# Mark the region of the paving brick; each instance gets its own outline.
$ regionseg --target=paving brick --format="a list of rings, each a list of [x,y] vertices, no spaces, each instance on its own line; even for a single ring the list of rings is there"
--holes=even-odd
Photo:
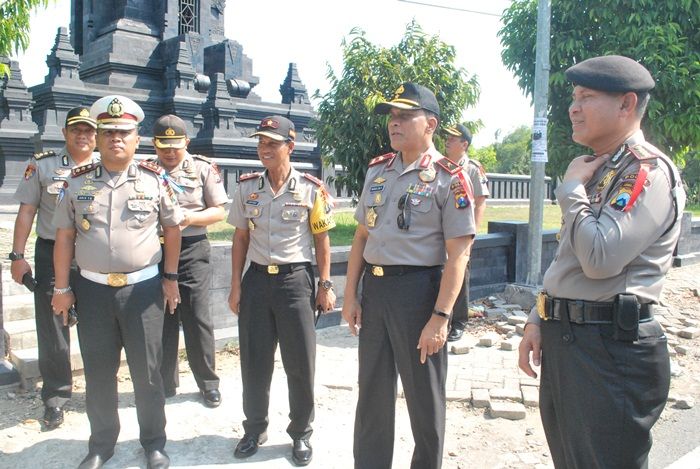
[[[466,346],[461,346],[453,345],[450,350],[453,354],[458,355],[468,354],[471,348],[472,347]]]
[[[521,420],[525,418],[527,414],[526,408],[523,404],[512,402],[491,401],[490,414],[492,418],[503,418],[511,420]]]
[[[671,326],[673,327],[666,327],[665,330],[667,334],[678,335],[681,330],[679,327],[675,327]]]
[[[685,326],[692,327],[700,327],[700,320],[688,318],[682,318],[681,321]]]
[[[677,335],[683,338],[689,339],[693,339],[699,336],[700,336],[700,328],[698,327],[687,327],[679,331]]]
[[[456,390],[446,390],[446,400],[452,402],[469,402],[471,395],[471,390],[466,392],[463,390],[460,389]]]
[[[522,398],[524,406],[535,407],[539,407],[539,391],[537,387],[533,386],[521,386]]]
[[[516,333],[522,336],[523,334],[524,336],[524,329],[525,325],[524,324],[522,325],[516,325]]]
[[[524,316],[520,316],[512,315],[514,316],[509,316],[507,322],[511,325],[516,326],[520,324],[525,324],[527,320],[527,316],[523,315]]]
[[[520,382],[519,378],[508,378],[504,379],[504,388],[509,389],[519,389],[520,387]]]
[[[676,345],[674,349],[680,355],[686,355],[688,354],[690,350],[689,347],[684,346],[680,345]]]
[[[503,334],[514,333],[515,331],[515,326],[509,324],[504,323],[502,324],[497,324],[496,329],[499,333]]]
[[[494,345],[500,340],[500,336],[499,335],[492,332],[489,332],[489,333],[482,335],[479,340],[479,345],[482,346],[486,347],[490,347]]]
[[[501,342],[500,347],[503,350],[510,351],[517,350],[521,340],[519,337],[514,337]]]
[[[501,306],[501,307],[510,311],[522,311],[523,307],[519,304],[515,304],[511,303],[513,304],[505,304]]]
[[[507,309],[501,308],[488,308],[485,312],[486,317],[493,319],[507,318],[509,314]]]
[[[522,402],[522,394],[520,389],[514,389],[498,388],[496,389],[490,389],[489,394],[492,400],[506,400],[516,402]]]
[[[491,403],[489,394],[488,390],[484,389],[472,389],[471,398],[472,396],[472,406],[476,408],[482,408],[489,407]]]

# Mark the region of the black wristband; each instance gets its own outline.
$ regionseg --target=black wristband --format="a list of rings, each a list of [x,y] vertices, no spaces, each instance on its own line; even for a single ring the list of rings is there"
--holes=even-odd
[[[177,273],[170,273],[166,272],[162,274],[162,277],[168,280],[175,281],[177,281],[179,277],[179,274]]]
[[[436,309],[434,309],[432,313],[434,315],[439,316],[446,319],[448,319],[452,316],[447,312]]]

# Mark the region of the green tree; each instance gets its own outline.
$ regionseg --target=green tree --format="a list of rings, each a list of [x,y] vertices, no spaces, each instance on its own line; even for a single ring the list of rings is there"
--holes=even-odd
[[[572,86],[565,80],[564,71],[570,66],[592,56],[615,54],[628,56],[637,60],[649,69],[656,81],[647,115],[642,125],[648,139],[673,157],[682,168],[686,154],[700,144],[700,26],[700,0],[552,0],[551,27],[548,146],[549,161],[547,171],[550,176],[562,175],[572,157],[587,151],[572,143],[568,111]],[[531,97],[534,89],[535,57],[537,0],[514,0],[503,16],[504,25],[499,34],[503,47],[502,57],[504,64],[518,77],[520,87]]]
[[[321,152],[326,163],[340,164],[348,171],[337,180],[353,194],[358,194],[363,186],[368,162],[372,157],[391,151],[386,128],[386,117],[373,114],[373,109],[376,104],[391,96],[402,82],[411,81],[419,83],[433,90],[441,107],[441,123],[452,123],[458,121],[466,107],[476,104],[480,93],[476,77],[468,77],[465,70],[454,65],[455,49],[435,36],[425,34],[415,20],[407,26],[405,35],[397,46],[389,48],[379,47],[368,40],[362,30],[355,28],[342,43],[344,66],[340,77],[328,66],[327,78],[331,86],[330,91],[321,97],[317,91],[315,97],[321,99],[318,109],[318,119],[315,124]]]
[[[29,44],[30,20],[31,14],[37,7],[48,7],[48,0],[7,0],[5,1],[0,1],[0,57],[9,57],[14,54],[20,53],[28,48]],[[0,78],[9,73],[9,69],[6,64],[0,62]]]
[[[497,162],[496,171],[500,173],[525,175],[530,173],[531,140],[531,129],[527,126],[520,126],[515,130],[504,138],[502,142],[495,144],[495,150]]]
[[[492,144],[487,146],[478,148],[469,147],[469,157],[480,162],[486,172],[497,172],[498,164],[496,153],[495,144]]]

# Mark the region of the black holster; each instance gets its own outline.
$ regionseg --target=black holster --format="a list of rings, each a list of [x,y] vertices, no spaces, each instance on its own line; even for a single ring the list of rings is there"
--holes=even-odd
[[[616,299],[614,304],[613,313],[614,340],[629,342],[633,342],[639,339],[639,322],[641,306],[637,299],[636,295],[624,294],[619,294]]]

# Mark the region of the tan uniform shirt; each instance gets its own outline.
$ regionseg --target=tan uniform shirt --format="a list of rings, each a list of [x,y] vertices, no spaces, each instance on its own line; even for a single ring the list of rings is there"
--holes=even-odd
[[[464,169],[468,176],[468,177],[472,184],[474,191],[474,196],[475,198],[483,196],[488,197],[490,196],[490,192],[488,188],[488,180],[482,165],[477,161],[464,157],[459,163]]]
[[[124,172],[112,175],[98,163],[92,169],[70,179],[54,215],[55,228],[76,229],[75,259],[80,268],[95,272],[108,273],[127,273],[143,269],[161,261],[161,247],[158,234],[159,225],[168,226],[178,225],[183,217],[182,213],[171,190],[158,175],[132,162]],[[74,174],[81,170],[82,166],[74,170]]]
[[[37,208],[37,218],[36,231],[39,238],[55,240],[55,229],[52,222],[55,208],[57,203],[57,196],[63,187],[66,180],[70,178],[70,173],[75,164],[65,147],[57,153],[51,151],[35,154],[28,162],[24,175],[15,192],[15,199],[20,202]],[[98,155],[93,153],[93,157],[86,163],[99,160]]]
[[[376,164],[370,163],[364,186],[355,215],[356,220],[367,227],[369,234],[363,255],[366,262],[378,265],[400,265],[431,266],[444,264],[446,257],[444,240],[476,234],[473,207],[473,188],[462,168],[441,155],[435,148],[431,147],[428,151],[405,168],[400,154],[383,155],[384,160]],[[402,210],[398,207],[399,199],[408,193],[408,205],[404,204],[404,214],[410,210],[410,225],[407,231],[399,229],[397,219]],[[439,165],[438,161],[451,167],[454,174]]]
[[[641,303],[658,302],[665,274],[672,264],[672,255],[680,233],[680,221],[675,219],[672,190],[676,192],[679,219],[685,206],[685,194],[680,184],[681,180],[674,165],[676,188],[672,187],[668,167],[661,159],[667,156],[646,142],[640,130],[628,140],[624,149],[599,169],[585,186],[575,181],[561,184],[555,192],[563,214],[559,248],[555,258],[545,274],[543,282],[545,291],[552,297],[611,302],[618,293],[636,294]],[[645,182],[639,169],[646,164],[648,171]],[[634,199],[636,189],[640,191]],[[663,234],[672,225],[671,230]]]
[[[266,172],[242,176],[236,191],[227,221],[237,229],[250,229],[250,242],[247,255],[251,261],[264,265],[308,262],[312,260],[313,235],[329,230],[336,225],[332,215],[332,202],[321,181],[312,176],[301,174],[293,168],[286,182],[275,195],[268,181]]]
[[[209,159],[199,155],[191,155],[187,153],[180,164],[168,173],[172,180],[181,191],[174,187],[178,202],[184,213],[201,211],[207,208],[223,205],[228,202],[228,196],[222,183],[219,171],[215,164]],[[207,233],[207,227],[190,225],[182,230],[182,237],[201,235]]]

